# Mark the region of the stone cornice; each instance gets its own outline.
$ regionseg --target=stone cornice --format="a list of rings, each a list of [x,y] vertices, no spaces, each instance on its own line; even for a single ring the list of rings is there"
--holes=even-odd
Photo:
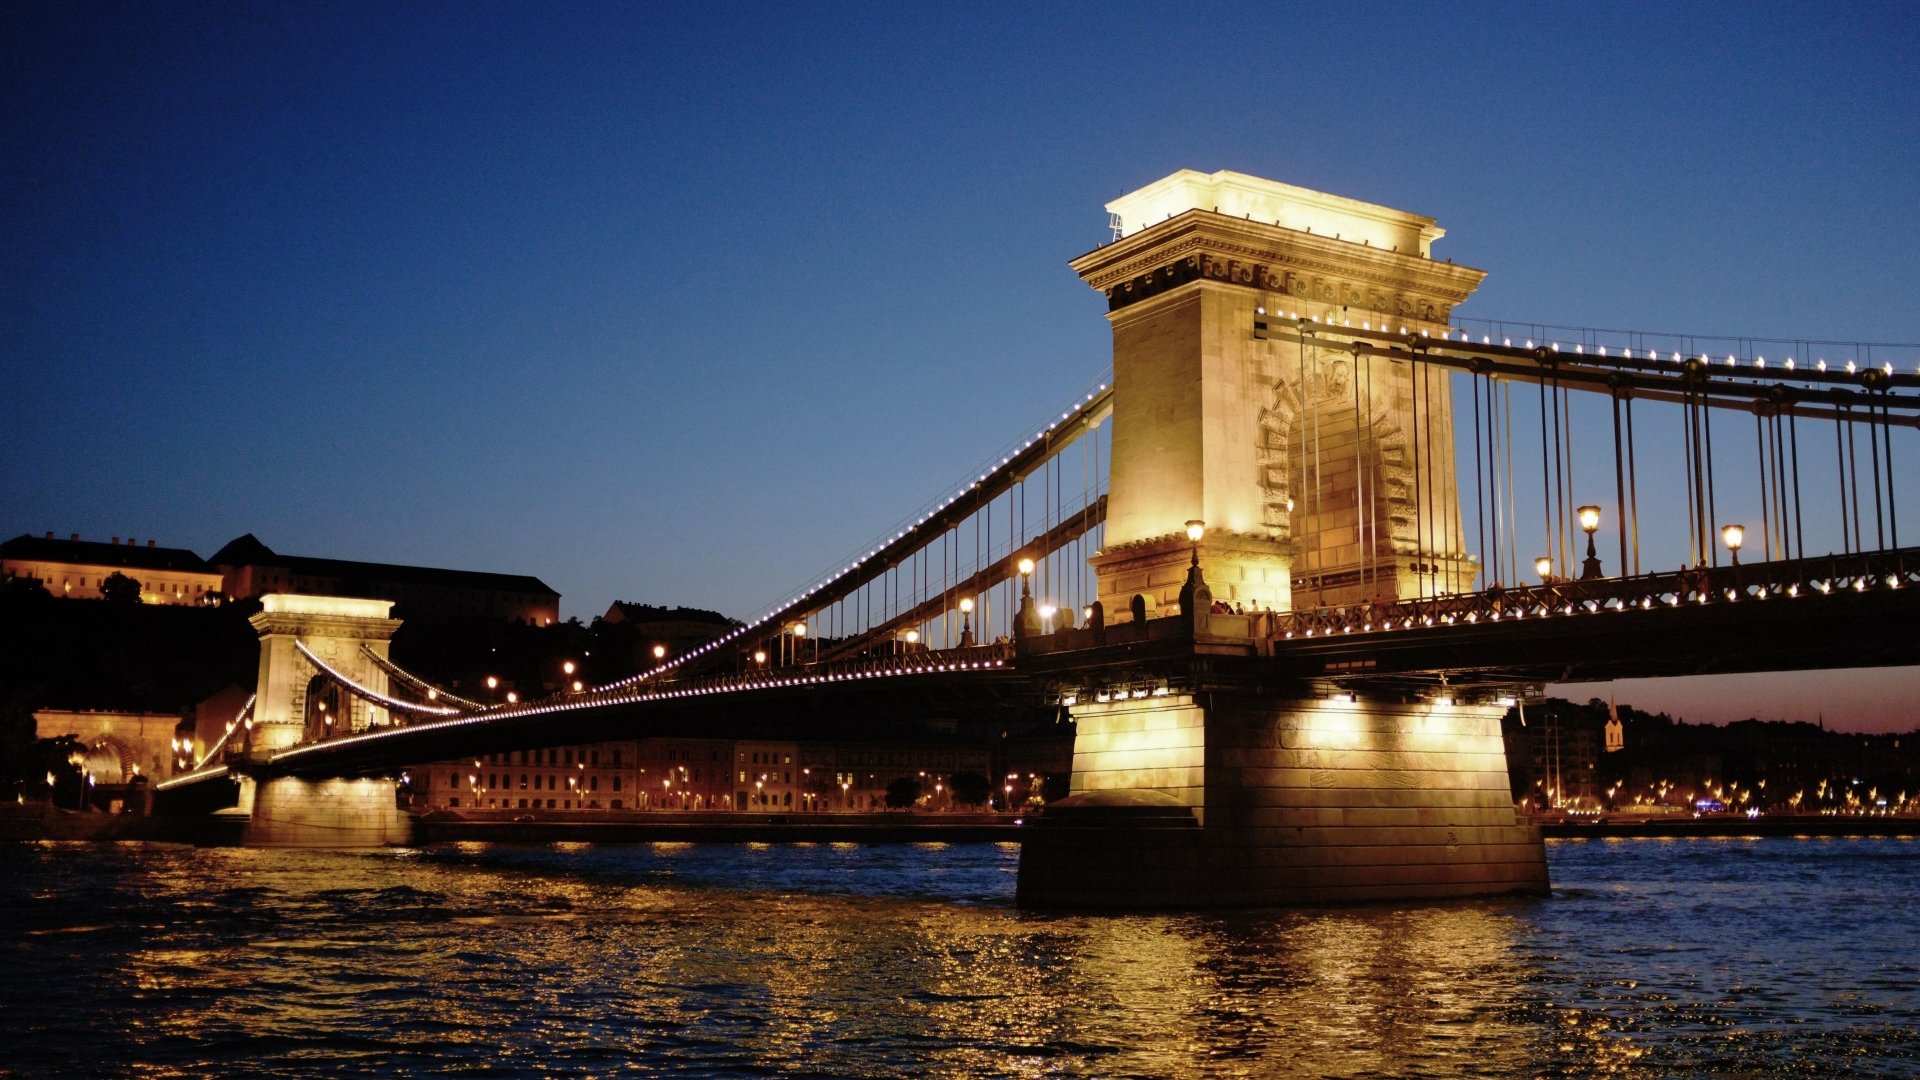
[[[1252,534],[1211,529],[1199,545],[1203,564],[1210,559],[1227,559],[1237,562],[1258,562],[1284,565],[1290,563],[1295,549],[1290,542]],[[1117,544],[1102,550],[1091,561],[1106,567],[1138,561],[1144,564],[1163,562],[1172,555],[1184,561],[1190,554],[1193,545],[1183,534],[1175,533]]]
[[[1093,287],[1107,293],[1111,311],[1191,280],[1213,280],[1290,295],[1303,305],[1321,303],[1381,310],[1411,318],[1422,318],[1428,305],[1435,308],[1434,319],[1445,321],[1441,312],[1466,299],[1485,277],[1484,271],[1319,235],[1195,209],[1079,257],[1070,264]]]
[[[401,619],[375,619],[302,613],[282,613],[261,611],[249,617],[249,622],[259,634],[280,634],[311,637],[327,637],[353,640],[388,641],[403,623]]]

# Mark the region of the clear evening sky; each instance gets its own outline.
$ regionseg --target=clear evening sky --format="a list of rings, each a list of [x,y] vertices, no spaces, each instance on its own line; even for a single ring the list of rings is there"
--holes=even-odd
[[[615,598],[753,613],[856,552],[1103,376],[1110,358],[1102,301],[1065,264],[1107,238],[1103,202],[1182,167],[1237,170],[1435,216],[1448,231],[1435,253],[1492,273],[1460,315],[1622,328],[1894,342],[1920,341],[1920,85],[1911,66],[1920,6],[1888,5],[1145,5],[13,4],[0,11],[0,361],[9,408],[0,432],[0,531],[151,538],[206,554],[245,531],[284,552],[537,574],[564,594],[565,614],[591,618]],[[1830,725],[1905,729],[1920,721],[1920,675],[1907,671],[1568,688],[1704,720],[1825,717]]]

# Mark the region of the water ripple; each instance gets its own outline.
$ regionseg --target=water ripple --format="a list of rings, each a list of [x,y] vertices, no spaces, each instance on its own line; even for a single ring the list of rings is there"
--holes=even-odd
[[[1032,915],[1010,907],[1013,847],[922,845],[475,845],[356,854],[118,845],[16,845],[0,848],[0,1010],[13,1034],[0,1076],[190,1075],[345,1076],[454,1072],[476,1076],[1461,1076],[1608,1075],[1907,1076],[1920,1072],[1920,916],[1909,902],[1920,846],[1892,841],[1776,840],[1551,845],[1555,895],[1549,900],[1123,917]]]

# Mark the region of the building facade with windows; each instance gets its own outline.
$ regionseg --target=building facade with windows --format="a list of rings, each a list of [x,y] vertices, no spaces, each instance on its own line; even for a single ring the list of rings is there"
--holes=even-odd
[[[407,771],[406,788],[412,808],[425,811],[441,810],[587,811],[635,809],[639,788],[638,757],[631,741],[500,753],[418,767]]]
[[[160,547],[151,538],[142,545],[129,536],[123,544],[117,535],[107,542],[81,540],[76,533],[61,541],[50,532],[41,537],[24,534],[0,544],[0,578],[38,580],[52,596],[79,599],[101,599],[101,584],[116,573],[138,582],[143,603],[195,605],[218,602],[223,588],[222,574],[186,549]]]
[[[416,767],[408,771],[407,795],[411,809],[556,814],[602,811],[875,811],[885,809],[888,784],[906,776],[921,781],[924,809],[955,809],[950,778],[964,771],[991,777],[989,748],[962,740],[890,743],[803,743],[786,741],[664,738],[503,753]]]
[[[559,618],[559,594],[532,576],[377,563],[278,554],[249,533],[225,545],[206,562],[220,574],[226,594],[237,601],[276,592],[380,599],[394,601],[394,617],[406,620],[497,618],[539,626],[551,625]]]

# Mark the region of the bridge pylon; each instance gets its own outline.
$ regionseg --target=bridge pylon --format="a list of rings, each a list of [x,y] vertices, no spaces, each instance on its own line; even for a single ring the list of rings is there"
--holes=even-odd
[[[292,594],[269,594],[262,598],[263,608],[249,619],[260,636],[260,657],[253,725],[244,755],[253,761],[289,747],[389,724],[387,709],[347,693],[300,654],[300,646],[365,687],[384,692],[388,685],[386,672],[361,652],[363,646],[384,658],[400,621],[390,618],[392,601]],[[243,842],[250,846],[364,847],[407,843],[409,826],[398,810],[394,780],[388,777],[307,778],[275,775],[254,779],[243,764],[239,806],[250,814]]]
[[[1018,901],[1033,907],[1227,907],[1545,892],[1548,882],[1539,830],[1520,824],[1509,793],[1499,707],[1408,695],[1365,696],[1290,676],[1257,625],[1276,613],[1454,594],[1474,590],[1479,567],[1464,551],[1447,371],[1358,349],[1353,334],[1438,337],[1485,272],[1432,260],[1431,243],[1443,235],[1432,219],[1231,172],[1181,171],[1112,202],[1119,238],[1072,264],[1107,300],[1115,350],[1110,490],[1104,549],[1093,560],[1100,600],[1116,621],[1080,645],[1063,637],[1022,643],[1035,668],[1081,689],[1061,698],[1077,722],[1071,798],[1049,806],[1023,847]],[[1294,344],[1254,336],[1257,317],[1302,320]],[[1218,615],[1182,598],[1183,587],[1245,611]]]

